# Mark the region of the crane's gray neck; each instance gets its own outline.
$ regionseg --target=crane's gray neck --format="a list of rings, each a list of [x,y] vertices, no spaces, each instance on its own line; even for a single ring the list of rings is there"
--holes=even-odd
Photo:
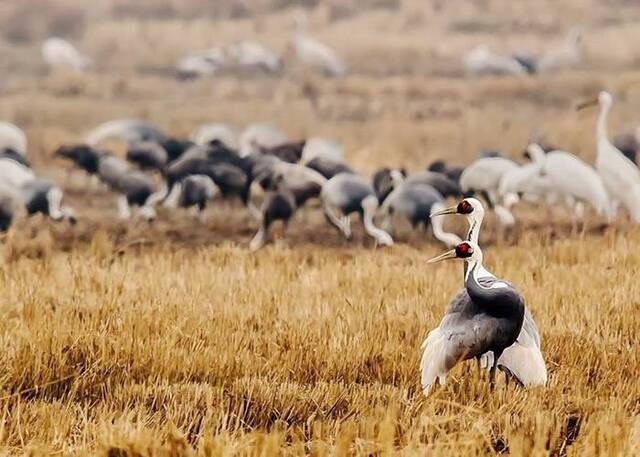
[[[489,272],[483,267],[481,262],[473,261],[469,263],[469,267],[465,283],[466,290],[473,302],[486,309],[488,313],[496,316],[516,319],[520,319],[520,325],[524,314],[524,302],[516,290],[510,284],[497,278]]]

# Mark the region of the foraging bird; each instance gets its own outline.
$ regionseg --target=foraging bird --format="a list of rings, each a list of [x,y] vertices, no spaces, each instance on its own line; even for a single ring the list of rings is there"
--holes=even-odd
[[[431,186],[437,190],[443,197],[458,197],[462,196],[462,192],[458,183],[447,176],[441,173],[429,171],[421,171],[423,172],[412,173],[406,177],[406,182],[413,184],[423,184]]]
[[[190,139],[196,144],[202,146],[206,146],[210,143],[215,140],[222,142],[227,147],[235,150],[239,149],[239,137],[237,130],[229,124],[219,123],[210,123],[201,125],[191,134]]]
[[[392,169],[387,167],[383,167],[375,172],[372,178],[372,185],[376,195],[380,204],[384,201],[393,190],[393,189],[404,181],[407,174],[405,169]]]
[[[319,173],[327,179],[329,179],[341,173],[355,174],[354,173],[353,169],[341,161],[336,161],[330,158],[321,156],[317,156],[305,163],[305,166]]]
[[[529,72],[526,66],[516,59],[509,56],[502,56],[494,53],[486,46],[478,46],[469,51],[463,58],[463,62],[464,68],[467,74],[475,76],[494,75],[523,75]]]
[[[297,59],[305,65],[321,72],[326,76],[335,77],[340,77],[346,75],[346,66],[342,60],[335,51],[307,34],[307,19],[305,15],[296,16],[296,29],[292,38],[293,46]]]
[[[99,156],[97,175],[100,179],[118,194],[117,201],[118,212],[120,219],[127,220],[131,217],[131,206],[137,207],[139,215],[149,221],[155,219],[156,215],[155,209],[150,203],[150,197],[153,193],[153,183],[151,179],[140,171],[131,168],[129,164],[123,160],[109,153],[105,153]]]
[[[287,226],[289,221],[297,209],[296,196],[286,185],[281,174],[274,184],[275,188],[272,192],[268,193],[262,204],[261,211],[260,226],[258,231],[250,243],[250,250],[255,251],[264,246],[270,228],[273,223],[278,220],[282,221],[285,227]]]
[[[430,219],[431,213],[445,208],[443,196],[434,188],[427,184],[405,181],[394,187],[382,203],[379,212],[384,218],[382,228],[389,233],[392,227],[392,216],[400,215],[408,221],[414,228],[422,224],[426,228],[431,225],[434,237],[448,246],[456,246],[462,241],[458,236],[452,233],[445,232],[440,218]]]
[[[92,130],[86,137],[86,143],[91,146],[95,146],[101,142],[109,140],[120,140],[131,143],[146,141],[152,141],[161,142],[167,139],[166,135],[154,124],[147,121],[136,119],[117,119],[103,123]]]
[[[439,326],[430,332],[422,345],[423,351],[421,363],[421,383],[424,394],[428,396],[436,380],[443,385],[449,371],[460,361],[478,358],[489,351],[495,355],[490,370],[490,382],[493,387],[497,367],[501,356],[506,349],[516,342],[523,325],[525,310],[524,300],[513,285],[496,277],[484,268],[482,252],[477,244],[470,241],[464,241],[454,249],[432,259],[428,262],[432,263],[448,259],[462,259],[465,263],[464,282],[465,292],[458,293],[450,303]]]
[[[272,50],[259,43],[246,40],[242,40],[233,44],[229,47],[228,54],[235,64],[243,68],[250,70],[258,70],[276,74],[281,68],[282,63],[280,57]]]
[[[212,48],[212,49],[193,51],[180,58],[175,67],[175,74],[177,79],[184,81],[212,75],[222,69],[226,63],[226,57],[223,50],[218,48]]]
[[[292,163],[297,163],[301,160],[304,147],[305,147],[306,139],[301,141],[283,143],[275,146],[258,146],[258,149],[261,154],[272,155],[285,162]]]
[[[343,173],[335,176],[326,182],[322,188],[321,197],[325,214],[329,222],[341,231],[348,240],[351,236],[350,215],[355,212],[360,213],[365,232],[375,239],[377,243],[386,246],[393,246],[393,239],[387,232],[375,226],[373,219],[379,205],[374,189],[363,177],[356,175]]]
[[[240,156],[245,157],[251,154],[260,153],[260,147],[264,147],[268,148],[277,146],[287,142],[288,140],[287,136],[282,132],[269,124],[261,123],[255,123],[248,126],[242,133],[239,138]]]
[[[301,163],[307,163],[316,158],[327,159],[335,163],[344,163],[344,154],[343,147],[336,141],[330,139],[315,137],[313,137],[306,140],[302,154]]]
[[[31,166],[30,162],[21,154],[11,148],[4,148],[0,150],[0,159],[10,159],[26,167],[30,168]]]
[[[526,306],[525,311],[523,325],[516,342],[504,350],[497,363],[498,367],[512,376],[522,385],[526,387],[545,385],[547,381],[547,371],[540,347],[540,338],[537,326],[528,308]],[[469,225],[466,240],[477,245],[479,240],[479,235],[485,212],[484,207],[480,201],[474,198],[466,198],[455,206],[435,211],[430,217],[435,218],[448,214],[464,215]],[[496,354],[486,354],[481,357],[481,365],[488,369],[493,365],[492,359]],[[471,301],[464,289],[457,294],[459,304],[464,305],[465,301]]]
[[[91,176],[97,174],[100,156],[106,152],[85,144],[77,144],[73,145],[62,145],[54,152],[54,156],[70,160],[79,168],[83,170]]]
[[[63,194],[62,189],[49,180],[37,177],[32,170],[11,159],[0,159],[0,180],[3,205],[2,213],[0,225],[10,224],[14,212],[18,207],[23,207],[29,216],[40,212],[56,221],[66,220],[73,224],[76,220],[75,211],[69,207],[62,206]]]
[[[68,67],[79,72],[84,70],[89,67],[91,63],[91,59],[81,53],[69,42],[61,38],[53,37],[44,40],[41,50],[42,56],[46,64],[52,67]]]
[[[206,207],[209,200],[213,199],[215,195],[219,192],[218,188],[210,177],[205,175],[189,175],[181,181],[181,185],[180,194],[178,198],[178,206],[184,208],[196,208],[199,219],[203,220]]]
[[[443,174],[447,177],[454,182],[459,184],[460,177],[463,171],[464,171],[464,167],[448,165],[444,160],[435,160],[428,166],[426,171],[439,173]]]
[[[607,133],[607,117],[613,103],[612,95],[605,91],[601,91],[596,99],[587,101],[580,104],[577,109],[583,109],[589,106],[600,104],[600,112],[598,117],[596,134],[597,142],[597,154],[595,167],[602,180],[611,200],[611,211],[614,216],[617,209],[621,203],[627,209],[634,223],[640,223],[640,207],[637,203],[640,198],[640,171],[633,163],[610,143]]]
[[[515,218],[509,210],[500,204],[499,195],[499,188],[501,179],[505,173],[520,166],[511,160],[500,157],[487,157],[477,159],[465,168],[460,178],[460,187],[462,192],[466,195],[470,195],[481,194],[486,201],[489,207],[493,209],[500,222],[503,227],[510,226],[515,223]]]
[[[177,206],[179,196],[181,192],[181,181],[189,175],[205,175],[211,178],[224,197],[235,196],[239,197],[245,205],[249,203],[250,187],[253,179],[251,159],[238,156],[236,152],[227,148],[221,142],[215,142],[206,147],[194,146],[188,150],[180,157],[168,165],[163,173],[166,181],[165,186],[150,197],[149,204],[153,206],[163,200],[166,206],[173,207]]]
[[[0,150],[6,149],[10,149],[24,157],[27,152],[27,137],[23,130],[11,123],[0,121]]]
[[[609,197],[601,178],[593,168],[576,156],[565,151],[556,150],[545,153],[539,145],[532,143],[526,148],[535,165],[539,168],[539,174],[548,182],[548,192],[554,193],[557,198],[563,199],[569,204],[580,202],[588,203],[599,215],[610,217],[611,213]]]

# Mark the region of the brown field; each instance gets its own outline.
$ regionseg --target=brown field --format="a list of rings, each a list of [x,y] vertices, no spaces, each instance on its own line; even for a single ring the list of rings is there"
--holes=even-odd
[[[141,223],[128,226],[115,220],[114,197],[101,189],[88,192],[80,175],[66,179],[66,165],[50,158],[59,143],[79,141],[92,126],[111,118],[137,116],[153,120],[173,134],[186,135],[201,122],[222,121],[240,126],[266,119],[295,138],[317,135],[341,139],[350,163],[366,175],[382,165],[402,165],[416,171],[438,157],[465,165],[481,147],[499,147],[517,159],[533,130],[541,131],[549,141],[593,161],[595,112],[574,113],[575,103],[605,87],[616,96],[610,128],[612,134],[636,125],[640,119],[640,7],[626,1],[513,2],[506,0],[475,2],[369,1],[359,10],[353,2],[325,1],[311,12],[310,30],[344,55],[353,73],[341,80],[322,79],[291,64],[283,77],[224,76],[180,85],[169,76],[172,63],[188,48],[230,43],[246,34],[284,51],[294,14],[287,1],[221,2],[159,0],[98,2],[91,9],[63,0],[14,1],[0,3],[0,118],[18,123],[28,133],[36,171],[64,183],[68,202],[77,208],[82,219],[73,228],[36,218],[18,223],[0,242],[0,338],[0,443],[6,454],[124,455],[415,455],[635,456],[640,445],[640,286],[638,281],[640,233],[623,219],[603,230],[594,219],[582,234],[571,236],[567,217],[558,209],[553,226],[544,225],[540,211],[522,207],[516,231],[499,241],[491,216],[482,238],[487,268],[517,285],[536,316],[551,377],[547,388],[524,390],[500,380],[494,392],[472,362],[454,369],[445,385],[426,400],[419,389],[420,345],[428,330],[437,325],[448,301],[461,285],[461,264],[427,266],[424,260],[443,249],[427,235],[401,230],[395,247],[376,250],[358,229],[353,243],[342,240],[313,207],[298,214],[283,238],[254,255],[246,247],[257,227],[239,207],[227,202],[214,204],[204,225],[164,212],[151,226]],[[504,52],[523,48],[537,51],[559,40],[576,23],[585,31],[586,58],[579,69],[536,77],[467,79],[460,74],[459,55],[473,45],[485,42]],[[39,39],[62,30],[96,61],[96,68],[84,75],[47,71],[39,59]],[[303,85],[312,85],[320,95],[317,110],[304,95]],[[462,221],[450,221],[448,227],[463,232]]]

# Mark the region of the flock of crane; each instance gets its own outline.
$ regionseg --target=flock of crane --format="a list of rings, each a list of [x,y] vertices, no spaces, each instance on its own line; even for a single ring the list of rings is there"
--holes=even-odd
[[[520,51],[505,55],[494,52],[486,44],[474,47],[462,56],[462,64],[465,74],[472,76],[495,75],[523,75],[542,72],[550,72],[575,67],[581,62],[583,54],[582,36],[580,31],[576,28],[571,30],[565,41],[559,45],[548,48],[538,56],[530,52]],[[243,39],[226,46],[215,46],[210,48],[191,50],[178,59],[173,71],[179,80],[187,80],[215,75],[225,71],[232,71],[236,70],[276,74],[283,70],[283,54],[276,51],[261,43],[248,39]],[[310,35],[307,29],[307,16],[297,15],[295,21],[295,27],[287,51],[292,50],[298,62],[306,67],[330,77],[340,77],[346,74],[347,66],[337,51]],[[51,67],[67,67],[79,72],[86,70],[92,65],[93,60],[81,52],[70,42],[58,37],[51,37],[44,41],[42,48],[42,55],[45,63]]]
[[[533,142],[525,148],[531,162],[522,165],[489,150],[463,169],[437,160],[425,171],[407,174],[404,170],[385,168],[376,172],[372,180],[356,173],[346,162],[340,145],[323,137],[291,142],[285,134],[266,124],[253,124],[240,133],[224,123],[199,126],[190,139],[170,138],[148,121],[125,119],[110,121],[89,132],[85,143],[60,146],[54,156],[71,161],[74,167],[105,184],[115,194],[119,218],[129,220],[135,215],[148,220],[156,218],[156,206],[161,203],[169,209],[192,208],[201,219],[209,201],[216,198],[237,198],[258,222],[259,229],[249,245],[255,251],[266,243],[271,225],[278,220],[287,224],[296,211],[311,199],[319,199],[327,221],[348,239],[351,235],[351,215],[358,212],[365,231],[379,245],[392,246],[393,217],[403,217],[413,225],[431,225],[434,237],[453,249],[431,260],[460,259],[464,262],[464,287],[449,304],[440,325],[429,333],[422,346],[421,385],[427,396],[437,383],[443,384],[448,372],[462,360],[477,359],[480,367],[490,370],[489,382],[493,388],[497,369],[524,387],[545,386],[548,377],[536,323],[522,296],[512,284],[496,277],[483,266],[484,257],[478,242],[486,204],[505,226],[515,223],[511,208],[522,201],[540,205],[565,204],[577,222],[589,208],[610,222],[623,207],[633,222],[640,223],[640,171],[629,157],[607,138],[607,117],[614,101],[610,93],[602,91],[596,99],[579,104],[579,110],[598,103],[600,110],[596,128],[597,154],[595,168],[569,152],[543,148]],[[13,124],[0,122],[0,229],[7,229],[18,212],[42,213],[55,220],[73,221],[82,216],[63,204],[64,192],[61,186],[37,175],[28,162],[26,134]],[[465,240],[443,230],[443,215],[462,214],[470,226]],[[126,161],[103,147],[104,142],[117,139],[127,143]],[[456,206],[446,207],[446,198],[463,198]]]
[[[454,167],[442,161],[433,162],[427,170],[409,173],[402,169],[382,168],[370,179],[357,173],[346,161],[341,146],[336,142],[322,137],[293,142],[282,132],[267,124],[253,124],[240,133],[227,124],[208,124],[200,126],[189,139],[170,138],[152,123],[140,120],[123,119],[106,122],[88,133],[85,143],[64,145],[55,150],[55,156],[67,160],[115,193],[119,219],[143,218],[150,221],[157,217],[156,207],[161,204],[170,210],[186,208],[202,219],[210,201],[221,198],[237,198],[258,223],[259,229],[250,244],[252,250],[260,249],[268,240],[270,227],[276,220],[287,224],[295,213],[310,200],[319,199],[326,219],[348,239],[352,236],[351,215],[359,212],[365,232],[379,245],[392,246],[395,222],[402,217],[414,227],[431,227],[434,237],[448,246],[457,246],[461,240],[456,234],[445,231],[440,219],[430,220],[430,214],[445,207],[445,199],[475,195],[483,199],[505,229],[514,224],[513,207],[521,202],[550,206],[559,203],[567,206],[575,229],[589,210],[611,222],[622,206],[634,222],[640,222],[640,210],[635,203],[640,196],[640,174],[627,147],[622,151],[609,141],[606,130],[607,116],[612,105],[612,96],[605,91],[588,104],[599,103],[600,113],[597,123],[597,159],[594,167],[569,152],[545,149],[535,142],[525,149],[531,161],[522,165],[493,151],[484,151],[467,167]],[[28,162],[26,135],[17,126],[0,122],[0,229],[6,230],[21,209],[29,214],[42,213],[55,220],[75,221],[80,215],[64,203],[64,189],[52,181],[37,175]],[[103,148],[106,141],[123,140],[127,146],[126,160]]]

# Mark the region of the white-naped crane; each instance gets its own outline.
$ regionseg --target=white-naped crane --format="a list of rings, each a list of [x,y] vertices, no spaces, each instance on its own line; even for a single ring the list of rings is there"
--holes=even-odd
[[[27,153],[27,137],[23,130],[11,123],[3,121],[0,121],[0,151],[7,150],[13,151],[19,154],[23,157],[25,157]]]
[[[607,130],[607,118],[613,103],[613,98],[609,92],[601,91],[596,99],[586,101],[578,105],[577,109],[581,110],[589,106],[600,104],[600,111],[597,122],[596,136],[597,140],[597,154],[595,167],[602,180],[610,198],[612,216],[616,213],[618,207],[621,203],[629,213],[634,223],[640,223],[640,207],[637,203],[640,198],[640,171],[637,166],[626,157],[609,141]]]
[[[504,350],[497,363],[498,367],[512,376],[521,384],[526,387],[545,385],[548,377],[547,370],[541,350],[540,338],[537,326],[529,309],[525,307],[524,321],[519,335],[516,342]],[[466,198],[455,206],[431,213],[432,218],[448,214],[463,215],[467,220],[469,227],[466,240],[477,245],[479,241],[479,235],[485,213],[484,205],[476,198]],[[481,366],[488,368],[494,365],[494,353],[485,353],[480,359]],[[465,296],[464,288],[457,296],[460,303],[470,299]]]
[[[501,157],[487,157],[477,159],[464,169],[460,177],[459,183],[462,192],[466,195],[481,195],[496,215],[502,227],[509,227],[515,225],[515,219],[513,215],[502,203],[499,193],[499,188],[501,180],[504,174],[519,167],[517,163],[509,159]],[[517,195],[513,197],[517,199]]]
[[[420,183],[402,182],[384,199],[379,212],[384,218],[381,228],[388,233],[392,233],[392,217],[398,215],[405,219],[415,228],[421,225],[425,228],[431,226],[434,237],[449,247],[458,245],[462,241],[456,234],[445,232],[441,218],[430,219],[430,214],[434,211],[438,211],[445,208],[443,196],[430,185]]]
[[[221,141],[226,147],[237,150],[239,147],[239,134],[236,128],[227,123],[208,123],[200,125],[191,135],[190,138],[195,144],[202,146],[206,146],[214,141]]]
[[[379,206],[378,199],[372,186],[366,179],[358,175],[345,173],[341,173],[328,180],[322,188],[321,197],[325,214],[329,222],[335,226],[347,239],[351,239],[351,231],[350,214],[359,213],[361,217],[365,232],[374,239],[377,243],[387,247],[393,245],[393,239],[389,234],[374,224],[374,217]]]
[[[448,259],[460,259],[465,262],[464,277],[464,291],[457,294],[449,304],[444,316],[438,327],[430,331],[422,345],[423,353],[421,363],[421,384],[424,394],[428,396],[437,380],[440,385],[444,384],[448,373],[458,362],[471,359],[479,359],[489,351],[494,355],[490,370],[490,386],[494,386],[496,369],[503,352],[518,340],[523,324],[525,312],[525,300],[512,284],[496,277],[484,268],[482,251],[478,245],[470,241],[464,241],[454,249],[428,261],[432,263]]]
[[[346,74],[346,66],[343,61],[333,49],[311,37],[307,31],[307,16],[303,14],[296,15],[295,24],[296,28],[292,40],[293,47],[297,59],[305,65],[323,73],[324,75],[334,77],[339,77]]]
[[[574,213],[574,217],[581,217],[581,208],[583,204],[588,204],[598,215],[612,217],[609,198],[603,182],[596,170],[576,156],[566,151],[554,150],[546,153],[539,145],[532,143],[527,146],[527,152],[532,159],[534,165],[540,169],[538,175],[546,181],[548,194],[552,194],[554,198],[563,201]]]
[[[76,222],[76,213],[72,208],[62,205],[64,194],[61,188],[50,180],[36,176],[31,169],[13,160],[0,158],[0,192],[3,203],[2,215],[0,225],[4,226],[11,222],[14,212],[23,207],[28,215],[41,213],[56,221],[65,220],[73,224]]]
[[[246,127],[241,134],[239,140],[239,150],[240,156],[244,157],[261,152],[261,148],[269,148],[278,146],[288,141],[288,137],[282,132],[271,125],[264,123],[255,123]]]

